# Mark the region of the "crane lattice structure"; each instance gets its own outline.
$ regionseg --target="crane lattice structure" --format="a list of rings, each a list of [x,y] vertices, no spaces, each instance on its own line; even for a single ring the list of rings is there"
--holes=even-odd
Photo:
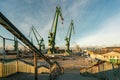
[[[74,24],[72,19],[67,33],[67,34],[65,38],[67,49],[66,51],[69,53],[70,51],[70,44],[71,36],[72,32],[75,33],[74,30]]]
[[[49,37],[48,35],[49,41],[48,39],[48,44],[51,48],[50,49],[51,53],[55,53],[55,41],[57,29],[57,27],[59,15],[62,21],[64,20],[62,16],[62,14],[61,7],[56,7],[56,11],[55,14],[52,25],[51,31],[49,33]],[[63,22],[62,23],[63,25]]]
[[[33,31],[33,35],[34,34],[36,40],[39,47],[40,52],[42,50],[40,49],[45,49],[44,39],[43,39],[34,26],[32,26],[31,29],[29,36],[30,36]],[[33,39],[31,39],[32,44],[33,43]],[[39,35],[39,40],[38,38]],[[37,37],[37,35],[38,35],[38,36]]]

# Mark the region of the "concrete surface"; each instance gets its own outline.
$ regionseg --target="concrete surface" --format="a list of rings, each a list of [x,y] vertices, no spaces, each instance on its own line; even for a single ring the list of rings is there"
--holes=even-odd
[[[95,78],[89,77],[85,77],[81,75],[80,76],[79,70],[65,70],[65,73],[64,74],[59,76],[56,80],[100,80]],[[17,73],[17,74],[10,76],[6,78],[0,78],[0,80],[34,80],[34,74],[22,73]],[[49,74],[39,74],[38,76],[38,80],[49,80]]]

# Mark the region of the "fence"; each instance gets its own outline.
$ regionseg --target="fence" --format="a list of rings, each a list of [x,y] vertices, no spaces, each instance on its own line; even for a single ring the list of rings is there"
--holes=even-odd
[[[34,68],[35,69],[33,65],[30,64],[20,60],[14,60],[9,62],[3,63],[5,62],[0,62],[0,77],[5,77],[9,76],[18,72],[31,73],[35,73],[34,70],[35,72]],[[40,66],[39,68],[38,66],[38,74],[43,73],[50,73],[50,72],[49,68],[48,68],[44,66]]]
[[[88,68],[84,68],[80,70],[80,73],[84,75],[85,76],[89,76],[98,78],[102,80],[120,80],[120,68],[119,64],[113,64],[109,62],[102,61],[98,62],[97,64],[95,64],[92,66]]]
[[[32,63],[32,65],[28,63],[25,62],[26,58],[30,58],[28,59],[32,58],[33,60],[33,51],[28,48],[25,46],[20,42],[14,39],[15,40],[11,39],[5,38],[1,36],[0,37],[1,42],[3,42],[3,44],[0,44],[1,53],[0,56],[0,61],[1,59],[0,66],[0,77],[6,77],[10,75],[14,74],[18,72],[31,73],[35,73],[36,75],[36,70],[35,65],[34,67]],[[59,64],[56,62],[55,62],[50,66],[49,64],[50,68],[43,66],[37,67],[37,72],[38,74],[43,73],[50,73],[50,80],[53,80],[57,78],[57,76],[59,76],[62,72],[63,74],[63,68],[61,68]],[[6,63],[7,59],[9,61],[10,59],[14,59],[13,58],[17,59],[15,61],[7,62]],[[25,61],[19,61],[21,60],[18,60],[22,58]],[[14,51],[14,55],[11,56],[11,52],[12,54]],[[8,44],[8,48],[7,46]]]
[[[29,57],[34,56],[30,54],[30,52],[31,50],[21,42],[16,39],[17,38],[12,39],[6,38],[0,35],[0,43],[1,41],[0,46],[0,60],[4,61],[5,60],[9,59],[18,58],[28,57],[31,58]]]

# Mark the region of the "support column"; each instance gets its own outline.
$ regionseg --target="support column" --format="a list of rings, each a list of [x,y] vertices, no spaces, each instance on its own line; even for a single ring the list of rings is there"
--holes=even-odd
[[[17,60],[19,57],[18,46],[18,41],[16,37],[14,35],[14,49],[17,53]]]
[[[34,75],[35,73],[34,78],[36,80],[38,80],[38,76],[37,67],[37,56],[35,52],[34,53],[34,73],[35,71]]]
[[[5,38],[3,38],[3,62],[5,59]]]

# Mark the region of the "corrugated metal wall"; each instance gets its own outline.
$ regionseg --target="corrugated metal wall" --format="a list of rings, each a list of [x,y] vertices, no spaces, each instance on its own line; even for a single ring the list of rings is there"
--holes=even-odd
[[[19,61],[16,60],[14,61],[5,63],[1,62],[0,63],[0,77],[6,77],[10,75],[14,74],[18,72],[32,73],[34,73],[34,66],[31,65],[18,60]],[[43,66],[38,68],[38,71],[39,75],[41,73],[50,73],[50,70],[47,68]]]

